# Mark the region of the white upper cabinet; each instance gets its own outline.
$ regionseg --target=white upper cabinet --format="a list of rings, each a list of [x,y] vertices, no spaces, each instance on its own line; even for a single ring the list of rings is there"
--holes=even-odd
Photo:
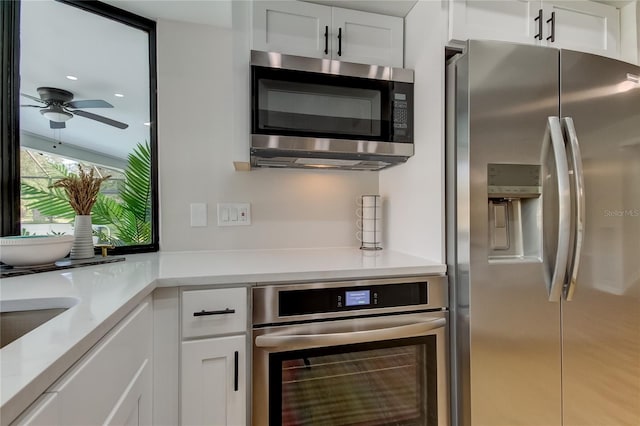
[[[473,0],[450,0],[449,21],[449,41],[464,41],[468,39],[481,39],[498,40],[557,47],[593,53],[616,58],[620,56],[620,11],[615,7],[586,0],[578,1],[503,0],[499,1]]]
[[[549,45],[556,45],[563,48],[599,54],[604,56],[619,57],[620,23],[620,14],[618,9],[612,6],[588,1],[543,1],[543,7],[544,15],[550,19],[555,20],[555,24],[546,30],[555,32],[553,34],[549,33],[547,37],[555,36],[554,43],[549,38]]]
[[[399,67],[403,67],[403,19],[377,14],[333,7],[332,12],[333,33],[334,37],[333,44],[333,59],[351,62]]]
[[[404,23],[402,18],[296,1],[255,1],[253,8],[253,39],[252,48],[256,50],[277,52],[294,55],[379,65],[399,67],[403,67],[403,31]]]
[[[293,1],[254,1],[253,16],[253,49],[257,50],[278,52],[302,56],[322,58],[330,58],[331,54],[331,8],[324,6],[308,3]]]
[[[540,1],[519,0],[501,1],[476,1],[470,0],[465,2],[451,1],[451,13],[458,14],[451,18],[450,35],[453,40],[463,41],[469,39],[485,39],[517,42],[522,43],[532,43],[538,30],[537,19],[540,7]]]

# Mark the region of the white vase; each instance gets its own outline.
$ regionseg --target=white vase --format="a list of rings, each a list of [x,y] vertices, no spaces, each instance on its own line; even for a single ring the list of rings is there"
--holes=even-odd
[[[74,240],[70,255],[70,259],[86,259],[94,257],[94,249],[92,235],[92,228],[91,215],[76,215],[74,227]]]

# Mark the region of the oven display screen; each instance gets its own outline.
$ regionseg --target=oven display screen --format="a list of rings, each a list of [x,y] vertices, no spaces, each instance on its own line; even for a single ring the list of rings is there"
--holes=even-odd
[[[371,303],[370,294],[370,290],[359,290],[357,291],[346,291],[345,304],[347,306],[357,306],[368,305]]]

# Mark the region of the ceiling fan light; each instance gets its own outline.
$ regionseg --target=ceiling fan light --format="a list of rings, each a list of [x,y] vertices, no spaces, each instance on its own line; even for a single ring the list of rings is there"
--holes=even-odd
[[[44,117],[51,121],[58,122],[65,122],[74,116],[72,114],[61,109],[62,108],[48,107],[50,108],[41,109],[40,112]]]

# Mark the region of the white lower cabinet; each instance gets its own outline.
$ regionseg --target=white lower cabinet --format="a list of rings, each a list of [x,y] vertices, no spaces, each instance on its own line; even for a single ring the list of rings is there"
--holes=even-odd
[[[246,352],[247,308],[247,289],[243,287],[231,288],[182,291],[181,306],[180,405],[180,422],[182,426],[225,426],[245,426],[247,422],[247,361]]]
[[[246,422],[246,365],[245,336],[231,336],[182,342],[181,379],[181,422],[183,426],[190,425],[231,425],[244,426]]]
[[[11,424],[13,426],[20,425],[43,426],[61,425],[60,421],[59,402],[57,398],[57,393],[53,392],[51,393],[45,393],[38,398],[22,415]]]
[[[149,360],[145,360],[136,374],[131,381],[104,423],[104,425],[122,425],[126,426],[147,425],[152,424],[151,415],[152,369]]]
[[[45,425],[49,426],[62,425],[66,426],[79,425],[152,425],[152,419],[152,304],[150,296],[138,306],[110,331],[17,419],[12,425]]]

